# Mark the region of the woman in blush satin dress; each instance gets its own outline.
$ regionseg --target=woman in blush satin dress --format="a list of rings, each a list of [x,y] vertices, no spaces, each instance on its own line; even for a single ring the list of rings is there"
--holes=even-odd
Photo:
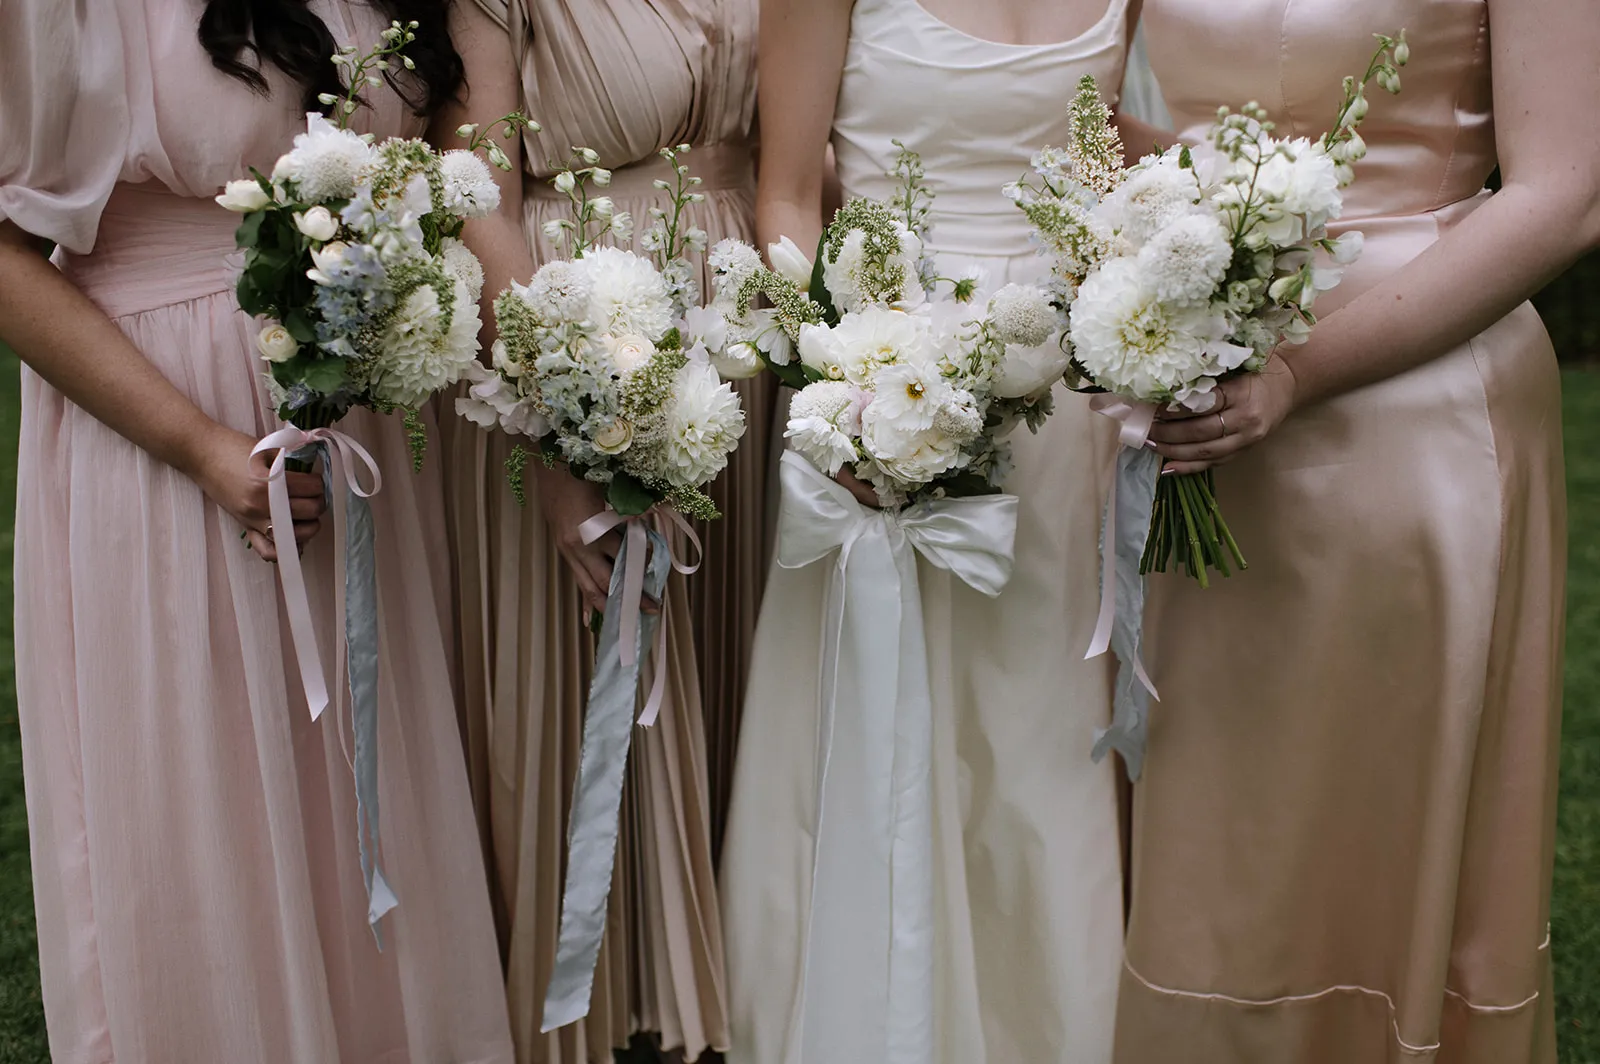
[[[1365,233],[1365,253],[1317,309],[1322,321],[1309,343],[1276,356],[1263,376],[1228,384],[1220,411],[1157,428],[1160,450],[1181,470],[1221,461],[1216,489],[1251,568],[1203,591],[1182,576],[1154,578],[1147,617],[1150,663],[1163,701],[1152,709],[1147,763],[1134,800],[1132,915],[1117,1034],[1122,1064],[1177,1060],[1199,1064],[1547,1064],[1555,1059],[1548,928],[1561,682],[1565,517],[1558,375],[1549,340],[1526,298],[1600,237],[1600,20],[1584,0],[1148,0],[1144,11],[1152,63],[1183,136],[1201,139],[1219,104],[1259,100],[1287,133],[1317,136],[1332,120],[1342,76],[1365,69],[1377,33],[1407,28],[1411,54],[1398,98],[1375,90],[1363,135],[1370,146],[1336,229]],[[1504,191],[1481,191],[1498,161]]]
[[[24,359],[16,541],[17,672],[44,1002],[53,1060],[66,1064],[331,1064],[509,1064],[512,1057],[488,898],[452,708],[448,563],[438,462],[413,476],[401,419],[354,412],[340,425],[374,454],[387,476],[371,505],[379,549],[381,676],[378,699],[384,870],[401,904],[384,918],[382,953],[368,927],[352,783],[335,712],[314,723],[306,709],[272,564],[264,476],[248,467],[253,442],[276,425],[251,320],[235,304],[234,216],[212,198],[250,166],[269,171],[322,93],[338,87],[329,58],[339,45],[373,46],[392,16],[420,20],[416,77],[366,89],[358,129],[410,135],[489,119],[515,105],[515,78],[488,20],[467,9],[411,3],[172,4],[135,0],[79,5],[13,0],[0,8],[0,334]],[[336,559],[331,531],[321,530],[321,477],[289,475],[322,661],[334,661]],[[467,228],[492,278],[512,268],[492,255],[496,225],[517,236],[510,213]],[[60,245],[59,273],[39,252],[45,238]],[[472,84],[471,108],[463,105],[462,64]]]
[[[568,817],[594,649],[583,611],[603,607],[612,562],[600,546],[582,546],[576,527],[605,506],[599,491],[562,470],[542,471],[522,508],[505,484],[503,465],[514,440],[458,426],[451,461],[459,486],[453,517],[460,588],[469,759],[490,855],[518,1059],[525,1064],[603,1062],[635,1032],[654,1032],[666,1049],[682,1049],[690,1060],[727,1043],[723,950],[713,861],[749,644],[766,563],[768,446],[773,383],[766,378],[739,383],[747,420],[743,446],[711,491],[725,517],[702,530],[706,561],[696,575],[673,579],[668,591],[668,703],[652,729],[635,729],[608,935],[598,968],[591,1012],[583,1022],[544,1035],[540,1031],[544,999],[556,952]],[[570,216],[569,202],[548,181],[576,144],[593,148],[614,175],[605,193],[644,230],[660,197],[652,182],[671,175],[658,149],[686,142],[694,145],[686,159],[707,198],[689,213],[711,240],[754,237],[753,157],[755,0],[620,0],[479,0],[506,30],[520,68],[526,109],[545,129],[527,140],[526,227],[538,263],[562,254],[542,233],[545,221]]]
[[[1113,767],[1089,760],[1095,732],[1110,718],[1110,668],[1104,660],[1084,661],[1097,613],[1099,521],[1115,443],[1111,423],[1090,413],[1086,400],[1059,389],[1055,413],[1036,436],[1019,431],[1009,490],[1021,497],[1013,577],[992,601],[925,563],[918,568],[933,689],[934,926],[893,928],[896,941],[934,949],[934,1064],[1104,1064],[1109,1061],[1122,936],[1122,882]],[[771,0],[762,9],[762,240],[789,235],[803,248],[815,248],[821,224],[823,146],[831,140],[844,194],[886,198],[894,189],[895,138],[922,156],[933,201],[929,245],[946,277],[980,266],[992,288],[1044,274],[1024,217],[1000,190],[1027,171],[1033,151],[1068,140],[1068,104],[1081,78],[1091,74],[1114,100],[1135,13],[1127,0],[1055,4],[1010,0],[983,8],[924,0]],[[833,561],[773,571],[757,636],[723,874],[736,1064],[881,1064],[884,1024],[869,1005],[850,1018],[816,1015],[844,1056],[802,1045],[799,1008],[813,861],[823,600]],[[833,991],[863,1002],[882,992],[861,972]]]

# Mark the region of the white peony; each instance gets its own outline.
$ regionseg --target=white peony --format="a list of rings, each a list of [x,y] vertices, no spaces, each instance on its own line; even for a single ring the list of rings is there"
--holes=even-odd
[[[862,447],[888,475],[906,485],[921,485],[965,464],[965,459],[958,441],[931,428],[912,431],[904,430],[893,421],[882,416],[874,401],[862,411]]]
[[[354,194],[362,173],[373,163],[374,153],[369,144],[353,131],[340,129],[321,114],[311,112],[307,117],[307,132],[295,136],[292,150],[278,160],[272,176],[275,181],[294,181],[299,199],[317,204],[350,197]]]
[[[286,362],[296,355],[300,345],[282,324],[275,323],[262,329],[257,338],[257,348],[264,360],[274,363]]]
[[[1120,234],[1136,248],[1158,232],[1192,211],[1201,198],[1199,181],[1194,171],[1179,165],[1177,155],[1170,152],[1163,156],[1147,160],[1129,171],[1124,182],[1093,211],[1095,219]]]
[[[708,482],[723,470],[745,429],[745,417],[738,397],[730,385],[719,380],[715,370],[707,363],[689,362],[678,371],[668,418],[666,450],[669,467],[665,474],[670,482],[684,487],[698,487]]]
[[[813,273],[813,263],[788,236],[784,236],[777,243],[769,244],[767,250],[767,257],[774,271],[802,291],[808,291]]]
[[[656,346],[649,340],[639,335],[626,335],[618,336],[608,335],[603,338],[611,371],[618,376],[624,376],[643,368],[656,355]]]
[[[452,313],[447,330],[438,294],[432,285],[422,285],[409,294],[383,330],[374,391],[379,399],[404,408],[415,408],[436,392],[462,379],[477,362],[479,323],[478,306],[462,282],[454,282]]]
[[[500,190],[488,166],[476,153],[464,150],[452,150],[444,153],[439,161],[443,188],[443,207],[461,218],[482,218],[494,212],[499,207],[501,200]]]
[[[874,383],[874,405],[879,416],[904,431],[918,431],[931,428],[940,410],[951,398],[952,391],[936,364],[909,360],[879,368]]]
[[[474,361],[466,370],[464,379],[470,382],[467,393],[456,400],[456,412],[485,430],[498,428],[509,433],[539,438],[547,434],[549,427],[547,420],[535,410],[531,402],[520,397],[513,385],[500,374]]]
[[[649,261],[633,253],[613,247],[600,247],[589,250],[579,262],[590,282],[588,320],[599,329],[616,334],[636,334],[654,341],[659,340],[671,327],[674,319],[672,304],[665,280]]]
[[[1062,378],[1070,366],[1071,359],[1058,334],[1040,345],[1028,346],[1013,344],[1006,346],[1005,356],[995,370],[989,394],[998,398],[1025,398],[1047,390]]]
[[[1209,302],[1224,278],[1234,255],[1228,234],[1215,216],[1208,214],[1189,214],[1178,219],[1155,234],[1140,252],[1137,260],[1146,282],[1158,299],[1173,302]]]
[[[465,284],[474,302],[481,299],[485,281],[484,269],[476,256],[459,240],[452,238],[446,238],[442,241],[440,256],[441,264],[446,273],[453,278]]]
[[[1241,364],[1251,351],[1227,342],[1227,319],[1206,306],[1162,303],[1143,282],[1137,260],[1123,258],[1110,261],[1083,283],[1071,312],[1071,336],[1078,360],[1097,383],[1116,393],[1145,401],[1161,401],[1203,376],[1218,374]]]
[[[315,241],[330,241],[337,235],[339,223],[326,207],[315,206],[302,213],[295,214],[294,221],[297,229],[304,235]]]
[[[526,301],[538,316],[547,323],[583,321],[589,315],[592,287],[588,273],[578,264],[563,260],[555,260],[546,264],[537,271],[526,288],[513,285],[513,291]]]
[[[254,179],[228,181],[223,193],[215,197],[215,201],[228,210],[240,213],[250,212],[262,209],[272,202],[271,198]]]
[[[997,335],[1004,343],[1035,347],[1045,344],[1057,327],[1057,316],[1045,292],[1036,286],[1030,285],[1007,284],[992,296],[988,305],[988,314]]]
[[[791,403],[786,435],[795,450],[819,469],[831,476],[858,457],[854,437],[860,433],[862,403],[868,396],[844,381],[823,381],[810,384],[795,394]]]

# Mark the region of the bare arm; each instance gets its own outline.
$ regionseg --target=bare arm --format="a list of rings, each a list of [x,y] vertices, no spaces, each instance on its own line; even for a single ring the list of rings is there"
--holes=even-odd
[[[140,448],[194,480],[211,499],[234,516],[250,535],[252,544],[264,558],[275,557],[271,539],[265,535],[270,519],[264,478],[249,468],[252,437],[214,421],[164,377],[115,324],[44,257],[36,240],[9,221],[0,221],[0,336],[37,373],[86,412]],[[298,541],[303,543],[316,533],[323,504],[320,476],[288,474]]]
[[[853,0],[762,0],[758,62],[761,72],[759,102],[762,135],[757,212],[758,239],[762,247],[787,235],[808,253],[815,247],[822,231],[825,184],[825,160],[846,53]]]
[[[1161,152],[1177,140],[1175,134],[1120,112],[1115,117],[1115,122],[1124,147],[1124,159],[1130,166],[1146,155]],[[1142,11],[1142,0],[1132,0],[1128,9],[1125,45],[1131,54]]]
[[[1504,188],[1393,277],[1324,319],[1304,346],[1281,348],[1262,377],[1237,379],[1223,388],[1229,406],[1242,408],[1226,417],[1233,434],[1217,439],[1186,440],[1169,425],[1156,436],[1176,445],[1160,448],[1186,472],[1229,457],[1264,436],[1294,407],[1314,403],[1403,372],[1457,348],[1507,315],[1586,251],[1600,244],[1600,110],[1592,105],[1600,96],[1600,25],[1586,0],[1493,0],[1489,6],[1496,120]]]

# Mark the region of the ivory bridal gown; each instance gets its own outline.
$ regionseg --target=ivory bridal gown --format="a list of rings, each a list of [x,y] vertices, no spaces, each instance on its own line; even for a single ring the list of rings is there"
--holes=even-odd
[[[458,492],[453,515],[461,604],[466,731],[472,775],[485,828],[507,967],[507,992],[519,1060],[525,1064],[609,1064],[612,1049],[638,1031],[658,1033],[666,1049],[684,1049],[689,1059],[728,1043],[722,941],[713,856],[731,763],[744,668],[765,570],[772,381],[764,378],[738,384],[747,419],[745,444],[710,491],[726,516],[702,531],[706,560],[698,574],[672,578],[668,593],[667,704],[654,727],[634,730],[610,920],[588,1018],[556,1032],[540,1033],[543,1001],[555,957],[569,812],[594,649],[574,583],[531,493],[520,508],[505,483],[503,464],[513,442],[502,434],[485,435],[458,418],[450,447]],[[684,142],[694,145],[686,160],[707,198],[689,212],[713,243],[725,237],[754,239],[752,139],[757,0],[478,0],[506,29],[521,71],[525,108],[545,129],[526,141],[525,214],[536,265],[561,254],[542,233],[546,220],[570,217],[570,205],[548,182],[575,145],[593,148],[614,176],[604,193],[644,231],[660,198],[652,183],[671,174],[657,150]]]
[[[1122,884],[1113,768],[1089,760],[1095,732],[1110,717],[1110,665],[1083,659],[1096,622],[1099,520],[1115,442],[1110,422],[1091,413],[1084,398],[1059,389],[1055,414],[1035,437],[1019,429],[1009,490],[1021,497],[1013,575],[1003,594],[992,600],[919,560],[934,714],[934,926],[893,928],[898,942],[932,943],[935,972],[934,1064],[1104,1064],[1109,1061],[1122,935]],[[857,0],[832,132],[839,174],[846,195],[888,197],[897,139],[922,155],[934,200],[930,244],[946,277],[977,265],[993,287],[1043,274],[1023,216],[1000,191],[1027,170],[1032,152],[1068,140],[1068,104],[1081,77],[1092,74],[1112,98],[1122,78],[1128,31],[1126,0],[1113,0],[1097,23],[1073,40],[1033,47],[985,41],[946,25],[913,0]],[[774,567],[758,629],[723,874],[734,1042],[731,1064],[880,1064],[881,1032],[834,1032],[863,1055],[826,1060],[800,1046],[797,1012],[811,881],[818,751],[818,677],[824,594],[834,562],[830,558],[798,570]]]
[[[1217,492],[1251,568],[1204,591],[1181,577],[1153,578],[1147,617],[1148,659],[1163,700],[1151,710],[1148,759],[1134,799],[1133,904],[1118,1030],[1118,1062],[1213,1064],[1547,1064],[1555,1059],[1548,931],[1560,698],[1565,521],[1558,373],[1549,341],[1533,308],[1524,305],[1464,346],[1404,373],[1293,414],[1268,439],[1217,472]],[[1370,147],[1336,228],[1365,233],[1365,253],[1316,309],[1326,321],[1360,294],[1383,285],[1485,202],[1484,183],[1497,162],[1485,0],[1145,0],[1145,23],[1153,66],[1183,137],[1200,139],[1220,104],[1259,100],[1287,133],[1317,136],[1331,120],[1342,76],[1365,69],[1377,33],[1407,28],[1412,54],[1398,98],[1377,92],[1362,132]]]
[[[510,1064],[511,1054],[488,898],[456,732],[449,649],[450,597],[439,461],[413,475],[401,421],[357,411],[339,425],[371,450],[386,475],[371,508],[376,531],[381,669],[378,710],[384,870],[401,904],[383,920],[383,953],[368,930],[352,779],[334,710],[310,720],[279,595],[277,570],[247,549],[236,522],[177,470],[155,461],[24,368],[16,530],[17,675],[43,993],[52,1057],[59,1064]],[[79,5],[10,0],[0,7],[0,218],[61,244],[60,268],[182,393],[218,422],[255,437],[275,427],[252,322],[235,304],[234,216],[211,200],[226,180],[271,164],[305,125],[298,88],[269,66],[270,98],[215,70],[195,37],[200,6],[136,0]],[[304,565],[323,662],[335,662],[335,543],[327,528],[306,547]],[[370,47],[387,23],[364,4],[313,3],[339,43]],[[371,89],[359,123],[379,135],[417,135],[421,125],[387,87]]]

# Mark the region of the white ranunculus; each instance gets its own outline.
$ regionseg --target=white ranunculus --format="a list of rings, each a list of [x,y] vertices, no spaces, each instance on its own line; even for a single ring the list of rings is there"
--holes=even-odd
[[[1071,359],[1058,334],[1042,344],[1031,346],[1007,345],[1004,358],[996,368],[990,392],[996,398],[1025,398],[1047,390],[1060,381],[1070,366]]]
[[[299,347],[298,343],[283,325],[275,323],[262,329],[256,340],[258,350],[264,360],[274,363],[286,362],[297,354]]]
[[[698,487],[710,481],[726,467],[730,455],[745,431],[745,417],[738,397],[730,385],[720,380],[712,367],[706,363],[690,362],[678,371],[668,416],[666,454],[669,465],[665,473],[671,483],[684,487]]]
[[[665,281],[650,261],[628,251],[608,246],[590,249],[579,262],[589,281],[589,319],[597,328],[616,334],[636,334],[656,342],[672,327],[674,316],[670,295]]]
[[[608,335],[603,338],[611,368],[616,375],[623,376],[636,371],[646,366],[656,353],[655,345],[643,336],[629,335],[616,336]]]
[[[1057,327],[1057,316],[1044,290],[1032,285],[1007,284],[993,295],[988,303],[988,314],[998,336],[1004,343],[1033,347],[1044,344]]]
[[[313,240],[320,241],[330,241],[338,234],[339,222],[326,207],[316,206],[294,216],[295,225],[301,233]]]
[[[499,207],[501,200],[500,190],[488,166],[476,153],[464,150],[452,150],[444,153],[440,160],[440,172],[443,188],[443,207],[462,218],[482,218],[492,213]]]
[[[272,202],[271,198],[256,180],[252,179],[228,181],[223,193],[215,197],[216,202],[228,210],[240,213],[246,213],[262,209]]]
[[[1212,298],[1225,277],[1233,256],[1229,235],[1217,218],[1210,214],[1189,214],[1179,218],[1155,234],[1138,254],[1138,263],[1147,284],[1159,299],[1172,302],[1207,302]]]
[[[767,257],[774,271],[802,291],[809,289],[813,271],[813,263],[789,237],[784,236],[778,242],[767,245]]]
[[[749,341],[727,344],[722,350],[708,353],[708,359],[721,379],[728,381],[754,378],[762,372],[764,364],[754,343]]]
[[[620,417],[613,420],[596,433],[593,442],[595,449],[606,455],[618,455],[630,448],[634,438],[634,425],[626,419]]]

